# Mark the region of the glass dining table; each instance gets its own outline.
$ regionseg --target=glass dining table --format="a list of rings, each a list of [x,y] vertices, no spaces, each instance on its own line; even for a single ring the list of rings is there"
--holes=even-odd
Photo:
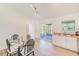
[[[21,43],[14,42],[10,41],[11,45],[10,50],[11,48],[11,52],[18,52],[18,48],[20,47],[20,49],[23,55],[26,54],[26,50],[27,52],[25,45],[26,41],[21,41]]]

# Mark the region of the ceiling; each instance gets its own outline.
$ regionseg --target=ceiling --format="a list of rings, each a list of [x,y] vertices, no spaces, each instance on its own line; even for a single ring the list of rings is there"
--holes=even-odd
[[[31,3],[15,3],[17,4],[13,3],[9,3],[11,4],[0,4],[0,7],[4,6],[9,10],[9,9],[16,12],[17,13],[22,15],[31,19],[37,19],[35,20],[40,19],[52,18],[61,16],[70,14],[77,13],[79,12],[79,4],[77,3],[68,3],[70,4],[66,3],[36,3],[33,5],[37,8],[38,14],[38,16],[35,15],[35,10],[34,12],[33,8],[30,7]],[[8,11],[8,12],[9,12],[10,11]]]

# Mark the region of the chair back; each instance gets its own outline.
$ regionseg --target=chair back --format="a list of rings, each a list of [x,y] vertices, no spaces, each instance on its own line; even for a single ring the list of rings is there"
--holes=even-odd
[[[27,41],[27,53],[31,51],[33,48],[34,50],[34,47],[35,43],[33,39],[31,39]]]
[[[31,37],[32,36],[28,34],[27,36],[27,40],[29,40]]]
[[[10,52],[11,51],[10,47],[11,45],[8,39],[6,39],[6,42],[7,48]]]
[[[18,34],[14,34],[10,37],[14,40],[18,39],[19,35]]]

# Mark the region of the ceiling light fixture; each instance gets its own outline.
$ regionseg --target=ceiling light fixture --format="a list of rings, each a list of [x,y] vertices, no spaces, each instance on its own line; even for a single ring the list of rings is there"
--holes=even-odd
[[[30,7],[34,10],[35,14],[35,16],[38,16],[38,12],[36,6],[34,4],[30,4]]]

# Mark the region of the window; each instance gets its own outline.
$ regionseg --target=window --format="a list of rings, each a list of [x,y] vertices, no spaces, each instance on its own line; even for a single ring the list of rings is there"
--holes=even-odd
[[[75,21],[73,20],[71,21],[64,21],[62,22],[63,26],[63,29],[65,33],[71,33],[75,32]]]

